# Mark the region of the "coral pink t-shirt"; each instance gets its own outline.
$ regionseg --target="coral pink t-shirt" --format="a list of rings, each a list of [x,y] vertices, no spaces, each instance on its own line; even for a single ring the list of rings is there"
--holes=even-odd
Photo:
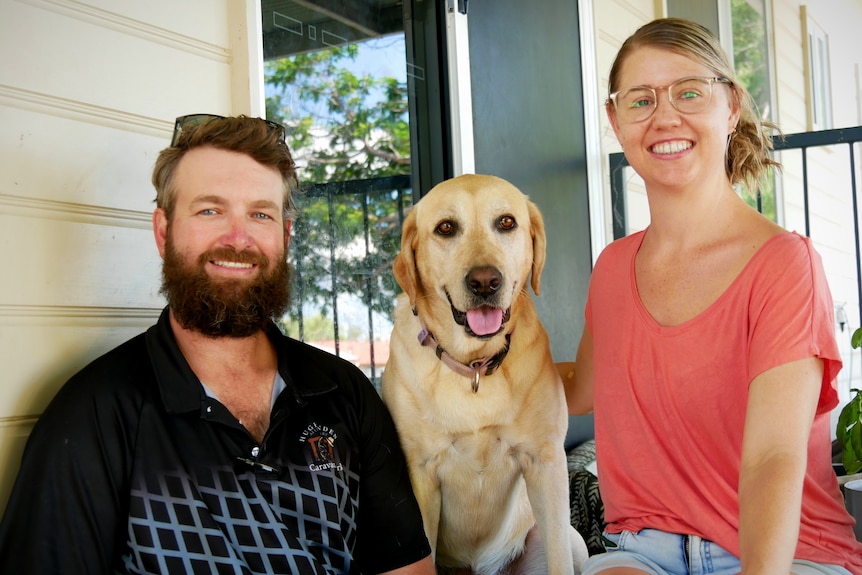
[[[750,381],[766,370],[791,361],[815,355],[823,360],[825,369],[818,409],[808,447],[808,467],[804,483],[800,537],[795,558],[844,566],[854,573],[862,573],[862,545],[857,542],[831,465],[830,412],[838,403],[835,378],[842,365],[834,334],[833,305],[821,261],[808,239],[790,232],[772,237],[759,249],[725,292],[701,314],[679,326],[663,327],[644,308],[637,291],[633,262],[645,232],[640,232],[614,242],[603,251],[592,274],[585,316],[594,344],[594,402],[599,482],[609,531],[652,529],[703,536],[739,556],[738,484],[743,428]]]

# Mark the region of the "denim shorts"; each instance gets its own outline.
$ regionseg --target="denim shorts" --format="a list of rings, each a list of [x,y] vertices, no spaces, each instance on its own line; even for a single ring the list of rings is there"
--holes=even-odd
[[[595,575],[606,569],[617,567],[627,567],[639,569],[652,575],[699,575],[703,574],[726,575],[736,575],[741,569],[739,558],[713,542],[691,535],[679,535],[651,529],[645,529],[638,532],[624,531],[618,534],[604,532],[605,546],[608,552],[590,557],[583,567],[581,575]],[[797,559],[793,564],[792,572],[797,575],[853,575],[841,566],[818,564]]]

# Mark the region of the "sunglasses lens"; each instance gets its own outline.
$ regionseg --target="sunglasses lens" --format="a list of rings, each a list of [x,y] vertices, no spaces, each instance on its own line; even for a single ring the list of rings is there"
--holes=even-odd
[[[181,116],[176,119],[174,131],[171,143],[171,147],[175,145],[184,129],[187,129],[201,124],[207,121],[215,119],[223,119],[223,116],[208,114],[193,114],[191,115]]]
[[[176,118],[175,126],[171,142],[171,147],[176,145],[183,131],[197,126],[209,121],[214,120],[225,119],[224,116],[209,114],[192,114]],[[278,123],[268,120],[263,120],[271,130],[278,132],[283,140],[284,138],[284,127]]]

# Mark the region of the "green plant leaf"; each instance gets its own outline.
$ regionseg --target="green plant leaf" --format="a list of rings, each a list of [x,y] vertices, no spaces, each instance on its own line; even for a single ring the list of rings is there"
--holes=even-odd
[[[842,454],[842,462],[846,473],[851,475],[862,471],[862,455],[858,455],[852,446],[852,442],[851,442],[844,445],[844,450]]]
[[[837,440],[842,447],[847,444],[847,432],[850,422],[850,415],[849,403],[840,412],[836,427],[836,436]]]
[[[854,388],[850,391],[855,394],[847,404],[841,410],[836,427],[836,437],[842,448],[842,460],[846,473],[853,474],[862,471],[862,391]]]
[[[854,348],[859,348],[862,344],[862,327],[855,330],[851,337],[851,346]]]

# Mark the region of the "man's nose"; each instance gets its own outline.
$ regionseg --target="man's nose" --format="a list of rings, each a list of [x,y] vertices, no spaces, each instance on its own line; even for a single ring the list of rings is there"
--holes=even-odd
[[[254,241],[249,229],[250,223],[246,217],[242,216],[232,216],[227,221],[227,228],[221,237],[221,244],[233,247],[236,251],[241,251],[253,245]]]

